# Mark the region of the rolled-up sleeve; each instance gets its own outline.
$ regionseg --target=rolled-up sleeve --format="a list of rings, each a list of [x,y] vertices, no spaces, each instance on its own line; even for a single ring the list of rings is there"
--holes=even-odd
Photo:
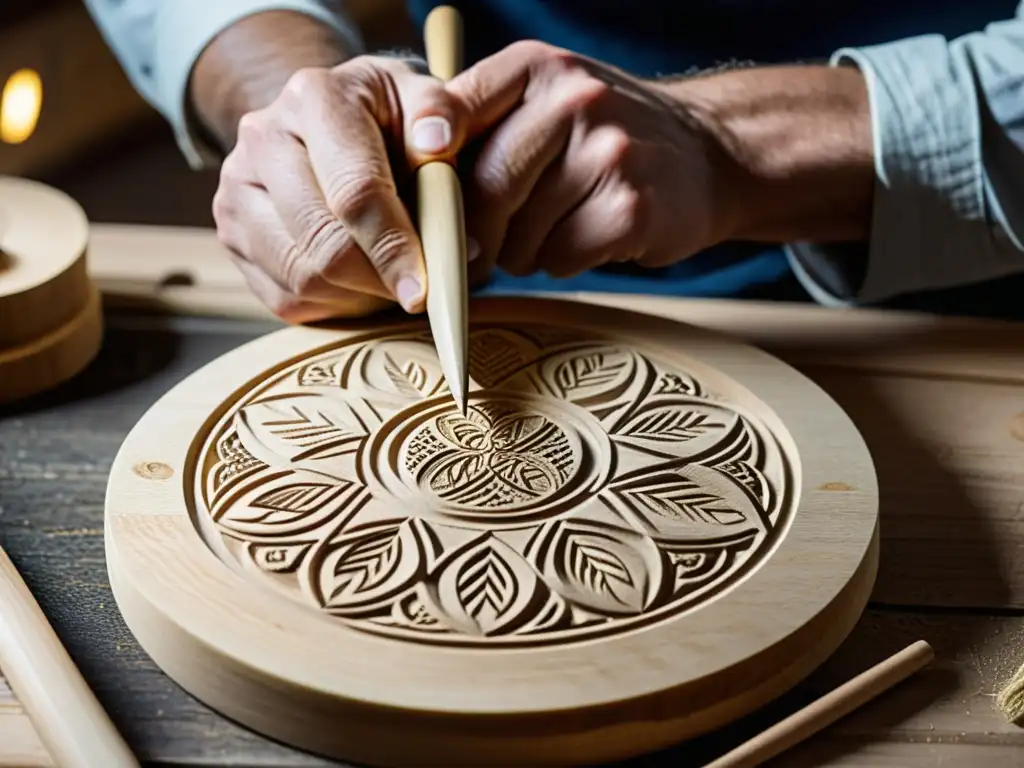
[[[166,118],[172,127],[181,150],[193,168],[200,168],[217,162],[218,158],[212,148],[206,145],[193,123],[187,101],[190,75],[199,55],[218,33],[245,17],[259,12],[286,10],[307,14],[334,28],[354,54],[362,52],[363,44],[356,27],[345,18],[343,3],[336,0],[85,0],[85,4],[108,45],[117,57],[136,90]]]
[[[874,304],[904,294],[976,283],[1024,271],[1024,39],[1024,6],[1021,2],[1014,18],[992,23],[982,31],[949,41],[940,36],[927,35],[876,46],[838,50],[832,64],[857,66],[864,73],[869,94],[873,129],[876,179],[870,236],[867,243],[829,245],[798,243],[787,247],[794,271],[817,302],[832,305]]]

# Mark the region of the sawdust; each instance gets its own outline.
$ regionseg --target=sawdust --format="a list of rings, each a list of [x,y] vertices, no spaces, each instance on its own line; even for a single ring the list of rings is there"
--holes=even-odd
[[[1009,723],[1019,723],[1024,717],[1024,630],[1009,636],[1000,638],[998,643],[993,643],[995,649],[990,660],[990,665],[994,678],[999,689],[996,695],[996,706]]]

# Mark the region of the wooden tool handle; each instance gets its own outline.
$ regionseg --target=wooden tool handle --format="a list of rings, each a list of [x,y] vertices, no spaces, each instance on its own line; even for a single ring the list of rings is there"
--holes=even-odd
[[[137,768],[139,764],[96,699],[61,643],[26,585],[5,552],[0,548],[0,666],[17,698],[28,713],[40,739],[58,768]]]
[[[444,81],[452,79],[462,70],[462,20],[457,10],[449,6],[439,6],[432,10],[425,20],[424,37],[428,66],[432,75]]]
[[[421,166],[418,173],[419,229],[424,256],[427,287],[426,307],[440,363],[453,398],[464,412],[466,406],[468,329],[468,295],[467,252],[462,191],[456,171],[449,163],[437,161]],[[450,6],[439,6],[430,13],[425,22],[424,37],[430,73],[441,80],[450,80],[460,71],[462,60],[462,27],[460,14]]]
[[[754,768],[813,735],[918,671],[934,658],[934,651],[926,641],[918,641],[891,657],[871,668],[733,750],[705,766],[705,768]]]

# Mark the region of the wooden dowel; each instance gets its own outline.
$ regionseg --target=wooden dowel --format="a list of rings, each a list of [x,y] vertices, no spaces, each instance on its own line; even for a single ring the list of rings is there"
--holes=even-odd
[[[460,410],[465,414],[468,383],[468,300],[467,249],[462,191],[456,169],[449,163],[437,161],[424,164],[418,171],[419,228],[424,255],[427,289],[426,308],[441,368],[450,391]],[[457,9],[447,6],[440,6],[433,9],[426,19],[424,33],[427,58],[431,74],[443,81],[456,77],[462,62],[462,21]]]
[[[750,768],[757,766],[810,737],[920,670],[934,658],[934,651],[926,641],[918,641],[891,657],[871,668],[731,751],[710,763],[704,768]]]
[[[84,680],[15,567],[4,551],[0,547],[0,666],[18,700],[25,709],[41,741],[48,751],[54,764],[61,768],[138,768],[139,764]]]

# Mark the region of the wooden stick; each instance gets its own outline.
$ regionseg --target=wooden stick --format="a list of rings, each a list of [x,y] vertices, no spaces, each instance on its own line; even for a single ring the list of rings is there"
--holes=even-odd
[[[4,551],[0,547],[0,666],[18,700],[22,704],[55,765],[62,768],[138,768],[139,764],[82,677],[18,572]]]
[[[427,282],[426,309],[442,371],[452,395],[464,414],[468,384],[468,301],[467,254],[463,202],[459,179],[453,166],[446,162],[430,162],[420,167],[417,174],[420,236],[423,248]],[[432,74],[442,80],[449,80],[460,71],[462,55],[462,19],[454,8],[441,6],[431,11],[426,20],[424,34],[428,64]]]
[[[934,658],[934,651],[926,641],[919,641],[854,678],[733,750],[705,766],[705,768],[750,768],[761,764],[813,735],[918,671]]]

